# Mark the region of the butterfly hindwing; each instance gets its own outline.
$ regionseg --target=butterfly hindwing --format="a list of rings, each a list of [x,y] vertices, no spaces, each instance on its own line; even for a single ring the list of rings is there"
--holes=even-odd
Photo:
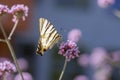
[[[44,18],[40,18],[39,21],[40,25],[39,23],[40,27],[39,30],[40,28],[40,38],[38,42],[38,47],[36,51],[37,54],[43,55],[46,50],[51,49],[54,45],[56,43],[61,39],[61,37],[58,33],[56,29],[54,27],[48,20]]]

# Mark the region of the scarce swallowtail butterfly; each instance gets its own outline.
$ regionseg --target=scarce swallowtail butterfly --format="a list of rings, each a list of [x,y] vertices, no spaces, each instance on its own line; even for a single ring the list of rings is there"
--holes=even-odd
[[[51,49],[54,45],[56,43],[61,39],[61,35],[59,35],[57,31],[54,27],[50,22],[49,20],[48,22],[48,20],[44,18],[40,18],[39,21],[39,27],[40,33],[40,37],[38,41],[38,46],[36,52],[36,53],[41,55],[42,56],[46,50]]]

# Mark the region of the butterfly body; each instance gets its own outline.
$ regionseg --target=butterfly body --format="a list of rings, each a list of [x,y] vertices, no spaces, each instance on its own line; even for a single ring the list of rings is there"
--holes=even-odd
[[[45,51],[52,48],[54,44],[58,42],[61,38],[61,37],[58,33],[56,29],[54,27],[48,20],[44,18],[40,18],[39,20],[40,24],[40,39],[38,41],[38,47],[36,51],[37,54],[43,55]]]

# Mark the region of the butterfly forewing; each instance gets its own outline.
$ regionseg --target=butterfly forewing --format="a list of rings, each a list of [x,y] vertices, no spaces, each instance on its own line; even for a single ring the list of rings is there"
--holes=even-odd
[[[56,36],[55,37],[52,41],[50,45],[51,45],[50,48],[51,49],[55,43],[57,43],[61,38],[62,37],[58,35]]]
[[[61,38],[61,37],[58,33],[56,29],[54,27],[47,19],[41,18],[39,19],[40,25],[39,23],[40,27],[40,38],[38,42],[38,46],[37,51],[36,49],[37,54],[43,55],[45,51],[52,48],[54,44],[58,42]]]

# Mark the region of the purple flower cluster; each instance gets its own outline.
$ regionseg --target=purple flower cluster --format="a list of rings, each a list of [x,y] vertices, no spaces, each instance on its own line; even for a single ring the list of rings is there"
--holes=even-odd
[[[68,34],[68,40],[70,40],[76,42],[76,43],[81,39],[82,35],[82,31],[79,29],[74,28],[74,29],[71,30]]]
[[[11,8],[10,13],[14,14],[13,15],[13,22],[15,22],[17,18],[22,18],[23,21],[26,19],[24,18],[28,16],[28,7],[23,5],[24,4],[19,4],[17,5],[13,5]]]
[[[22,73],[24,80],[33,80],[33,78],[31,74],[27,72],[22,72]],[[17,74],[14,79],[15,80],[22,80],[20,74]]]
[[[20,68],[22,71],[26,71],[28,68],[29,67],[28,62],[25,58],[20,58],[18,59],[18,63],[20,67]]]
[[[61,43],[61,44],[59,48],[59,50],[58,54],[62,55],[66,57],[67,61],[71,61],[69,60],[76,58],[74,57],[79,57],[79,55],[80,51],[79,51],[76,43],[72,41],[68,40],[66,41],[68,42],[63,43],[65,42]]]
[[[2,61],[4,62],[0,62],[0,76],[1,76],[6,72],[11,73],[12,72],[16,72],[16,68],[14,64],[9,61]]]
[[[9,13],[9,9],[7,5],[4,5],[0,4],[0,15],[2,15],[6,13]]]
[[[75,77],[74,80],[88,80],[88,77],[84,75],[79,75]]]
[[[21,4],[13,5],[10,10],[7,5],[4,5],[0,4],[0,15],[2,15],[6,13],[14,15],[13,16],[13,17],[12,21],[15,22],[17,22],[15,21],[19,18],[22,18],[23,21],[26,19],[24,18],[28,16],[28,7],[23,5],[24,4]]]
[[[115,0],[97,0],[98,6],[102,8],[107,8],[109,6],[114,4],[115,2]]]

